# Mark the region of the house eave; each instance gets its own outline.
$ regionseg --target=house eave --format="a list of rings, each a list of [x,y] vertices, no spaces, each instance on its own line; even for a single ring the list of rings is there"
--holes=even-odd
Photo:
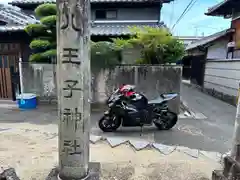
[[[208,8],[208,11],[205,13],[204,14],[208,16],[220,16],[226,18],[231,18],[232,14],[232,7],[235,7],[232,5],[236,2],[233,0],[227,0],[223,1],[219,3],[212,7]]]
[[[211,43],[218,40],[219,39],[225,36],[235,32],[235,29],[229,29],[222,31],[209,36],[203,38],[190,44],[186,47],[186,51],[192,51],[190,50],[196,49],[200,47],[204,47],[205,48],[211,46]]]
[[[93,21],[91,24],[91,35],[96,36],[126,36],[134,34],[131,30],[132,27],[136,27],[143,28],[147,26],[150,27],[161,28],[166,28],[165,24],[163,22],[153,21],[116,21],[112,22],[106,21]],[[0,26],[0,32],[9,32],[24,31],[24,28],[27,26]]]
[[[100,3],[147,3],[145,2],[152,3],[169,3],[175,0],[90,0],[90,2],[95,4]],[[39,1],[33,0],[14,0],[8,3],[9,4],[14,5],[16,6],[25,4],[26,6],[27,4],[31,5],[47,3],[56,3],[56,0],[37,0]]]

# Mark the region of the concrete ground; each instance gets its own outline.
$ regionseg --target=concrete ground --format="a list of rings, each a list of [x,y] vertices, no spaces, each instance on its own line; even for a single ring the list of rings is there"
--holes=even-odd
[[[189,87],[183,84],[181,91],[182,98],[188,105],[188,107],[192,109],[192,111],[203,114],[207,118],[200,119],[193,121],[195,127],[200,129],[204,135],[203,141],[203,147],[208,146],[212,149],[221,152],[228,151],[231,146],[234,126],[236,111],[236,107],[235,107],[213,97],[203,93],[193,87]]]

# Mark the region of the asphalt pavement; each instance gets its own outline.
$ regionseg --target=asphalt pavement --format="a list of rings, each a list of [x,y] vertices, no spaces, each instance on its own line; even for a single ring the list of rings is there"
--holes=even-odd
[[[142,133],[140,127],[132,128],[120,128],[117,132],[111,133],[104,133],[98,128],[97,123],[103,112],[92,112],[91,119],[91,133],[95,135],[118,137],[135,138],[168,145],[175,145],[188,147],[192,149],[198,149],[206,151],[214,151],[224,153],[231,147],[231,142],[233,130],[236,108],[212,97],[201,92],[196,89],[183,85],[181,92],[182,99],[194,114],[201,114],[200,118],[180,118],[176,126],[172,129],[168,131],[160,131],[155,127],[144,127]],[[47,124],[58,124],[57,107],[53,105],[40,106],[37,110],[27,111],[21,111],[15,108],[11,105],[6,105],[0,102],[0,123],[21,123],[30,123],[42,125]]]
[[[236,111],[236,107],[235,107],[201,92],[195,88],[187,86],[183,84],[181,88],[181,98],[188,107],[191,113],[196,115],[193,117],[180,118],[176,126],[172,129],[168,131],[160,131],[155,127],[144,127],[142,134],[140,127],[134,128],[120,128],[117,132],[113,133],[104,133],[99,130],[97,126],[97,121],[101,115],[101,113],[97,114],[97,113],[94,114],[92,120],[92,133],[97,135],[106,136],[115,136],[128,137],[140,139],[145,139],[151,141],[168,145],[176,145],[188,147],[192,149],[198,149],[206,151],[213,151],[223,153],[227,152],[231,147],[235,116]],[[95,127],[93,126],[95,121]]]

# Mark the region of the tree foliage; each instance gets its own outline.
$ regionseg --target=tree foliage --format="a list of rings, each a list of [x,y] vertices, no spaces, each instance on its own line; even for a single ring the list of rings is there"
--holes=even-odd
[[[38,24],[31,24],[26,27],[25,30],[33,39],[31,43],[30,42],[30,47],[33,53],[30,57],[30,61],[39,62],[47,62],[51,63],[52,61],[56,56],[56,15],[57,11],[56,6],[55,4],[45,3],[47,4],[42,4],[38,6],[35,10],[36,17],[40,19],[40,23]]]
[[[114,47],[118,50],[126,48],[133,47],[140,49],[141,55],[141,59],[137,60],[136,64],[137,63],[146,64],[159,64],[174,63],[178,60],[182,58],[184,55],[184,46],[182,42],[172,36],[168,30],[164,28],[157,28],[147,27],[141,28],[135,27],[130,29],[132,31],[134,35],[132,35],[129,39],[115,38],[113,39]]]
[[[170,34],[169,31],[164,28],[157,28],[145,27],[142,29],[136,27],[131,29],[134,35],[133,35],[128,39],[117,38],[113,39],[113,43],[107,42],[91,42],[91,62],[92,66],[107,67],[115,65],[121,63],[121,51],[126,48],[136,48],[140,49],[141,55],[141,59],[138,60],[137,63],[151,64],[160,64],[171,63],[175,62],[183,57],[184,53],[184,45]],[[57,17],[56,15],[57,11],[56,4],[46,3],[38,6],[35,10],[35,14],[40,20],[40,24],[31,24],[26,27],[25,30],[33,39],[30,46],[32,53],[30,57],[30,61],[39,62],[47,62],[51,63],[56,57],[56,21]]]
[[[43,4],[38,6],[35,10],[35,14],[40,20],[40,24],[33,24],[26,26],[25,30],[33,39],[29,46],[33,52],[30,57],[30,61],[36,62],[47,63],[51,63],[56,57],[57,52],[56,51],[56,14],[57,12],[56,5],[47,3],[48,4]],[[112,43],[106,42],[91,42],[91,61],[92,67],[110,67],[120,63],[120,52],[112,47]]]
[[[121,55],[119,51],[114,48],[112,43],[104,41],[100,42],[92,42],[91,45],[91,65],[94,69],[94,67],[102,68],[113,67],[116,65],[121,63]]]

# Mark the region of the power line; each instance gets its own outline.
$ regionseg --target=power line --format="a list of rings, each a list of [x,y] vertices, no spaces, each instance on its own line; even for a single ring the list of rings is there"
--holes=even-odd
[[[186,13],[186,12],[190,10],[189,7],[191,6],[191,8],[194,7],[190,5],[192,5],[192,4],[194,0],[192,0],[191,0],[180,16],[174,25],[173,24],[172,31],[175,27],[183,17]],[[196,0],[194,1],[198,1]],[[194,2],[194,3],[195,3],[196,2]]]
[[[198,0],[195,0],[188,9],[185,13],[184,15],[188,13],[195,4],[197,1]]]

